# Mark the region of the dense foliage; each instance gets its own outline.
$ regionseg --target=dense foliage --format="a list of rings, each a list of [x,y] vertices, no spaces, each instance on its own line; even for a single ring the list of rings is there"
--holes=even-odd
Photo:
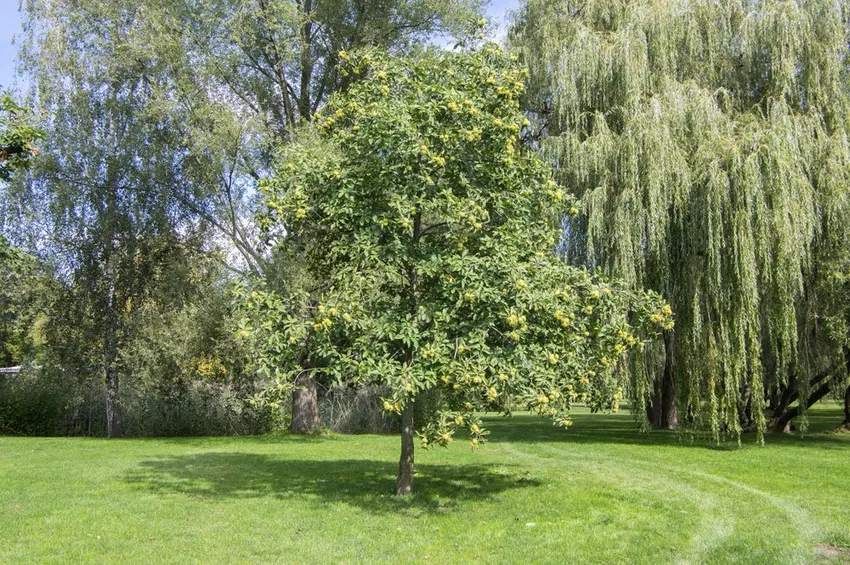
[[[477,413],[529,409],[567,424],[574,402],[608,411],[626,398],[644,425],[707,430],[716,440],[750,430],[805,428],[807,407],[823,399],[844,397],[850,426],[850,167],[849,6],[845,0],[525,0],[507,37],[513,63],[492,46],[467,48],[482,5],[478,0],[294,0],[76,0],[72,7],[47,0],[23,1],[20,68],[29,96],[0,97],[0,364],[24,368],[0,378],[0,430],[6,433],[142,435],[256,432],[289,422],[291,431],[312,432],[322,423],[342,429],[402,430],[411,470],[414,429],[426,445],[448,444],[458,431],[478,445],[487,437]],[[422,46],[459,38],[455,51]]]
[[[850,354],[841,265],[847,262],[847,227],[850,223],[850,170],[848,46],[848,3],[829,0],[802,1],[674,0],[659,2],[528,0],[516,18],[509,42],[530,70],[527,104],[543,154],[557,164],[557,179],[581,198],[581,215],[568,222],[564,249],[572,262],[596,266],[636,287],[660,291],[675,309],[677,329],[665,337],[663,371],[654,364],[659,353],[634,366],[633,399],[638,408],[647,401],[666,412],[657,422],[675,427],[677,410],[688,426],[738,434],[742,428],[766,429],[765,408],[774,408],[774,427],[781,429],[810,404],[845,382]],[[793,413],[790,405],[799,399],[800,409]]]
[[[42,296],[43,304],[58,308],[40,322],[53,336],[29,357],[49,356],[40,373],[18,378],[15,390],[36,390],[39,378],[55,393],[63,392],[52,385],[72,373],[71,398],[57,403],[64,406],[94,406],[80,425],[78,416],[61,416],[62,425],[48,424],[44,429],[67,429],[75,433],[99,433],[101,426],[90,423],[107,409],[107,433],[166,433],[209,427],[209,417],[187,428],[193,409],[177,419],[172,413],[195,388],[198,396],[226,401],[234,385],[240,407],[263,380],[254,373],[250,351],[213,347],[207,328],[217,325],[217,342],[231,330],[224,289],[230,277],[207,260],[219,262],[238,276],[291,269],[288,265],[273,264],[258,245],[250,213],[257,180],[267,169],[273,148],[345,82],[336,73],[335,60],[339,49],[374,44],[401,51],[414,48],[431,34],[455,32],[477,9],[476,2],[387,2],[380,5],[345,2],[164,1],[132,4],[122,0],[84,0],[68,6],[38,0],[23,2],[24,29],[20,64],[32,87],[30,103],[41,108],[46,139],[32,175],[18,175],[4,193],[4,232],[14,243],[42,258],[59,280],[57,293]],[[23,111],[4,96],[2,166],[14,165],[33,154]],[[207,390],[204,376],[196,373],[197,355],[230,370],[228,390]],[[203,292],[186,272],[214,274],[215,282],[203,281]],[[139,411],[169,413],[151,418],[141,432]],[[27,318],[18,317],[21,335],[32,329]],[[217,305],[210,313],[207,298]],[[34,429],[27,425],[7,429]]]
[[[159,241],[157,248],[146,250],[155,257],[137,257],[138,263],[157,266],[140,274],[146,282],[115,314],[120,331],[115,353],[115,366],[122,376],[122,386],[118,392],[125,434],[135,436],[237,434],[268,432],[281,424],[278,414],[266,406],[259,406],[251,401],[257,390],[249,354],[237,341],[230,308],[231,296],[222,285],[222,271],[198,253],[188,252],[174,242]],[[79,280],[59,281],[46,266],[36,264],[23,283],[9,286],[5,343],[9,351],[19,356],[12,363],[23,364],[21,373],[0,376],[0,429],[2,433],[52,435],[105,435],[107,429],[102,327],[96,314],[98,308]]]
[[[260,308],[283,313],[271,330],[277,334],[276,348],[289,354],[287,369],[306,370],[293,360],[308,343],[316,369],[362,383],[387,385],[393,394],[384,400],[384,410],[401,413],[404,428],[398,492],[408,492],[412,478],[413,403],[430,393],[440,398],[433,415],[415,426],[424,446],[449,443],[457,427],[467,428],[474,447],[486,436],[476,411],[530,409],[567,426],[569,406],[579,399],[597,409],[615,409],[620,395],[613,368],[627,351],[640,347],[647,332],[673,324],[658,296],[624,292],[616,284],[567,265],[555,254],[561,214],[571,211],[571,196],[549,178],[545,165],[518,142],[524,119],[518,108],[523,75],[496,46],[490,45],[456,52],[430,52],[414,59],[392,58],[375,52],[343,53],[343,70],[357,80],[344,94],[333,97],[316,122],[317,134],[285,148],[275,179],[263,185],[268,212],[260,222],[286,228],[280,245],[298,247],[316,284],[306,292],[281,296],[254,294],[250,299]]]
[[[18,105],[8,93],[0,93],[0,181],[8,181],[15,170],[25,170],[30,164],[32,157],[37,155],[38,151],[35,145],[36,140],[41,137],[41,133],[32,123],[32,117],[26,109]]]
[[[40,315],[41,297],[50,292],[50,278],[35,258],[24,253],[0,235],[0,345],[0,366],[8,367],[22,364],[32,358],[37,340],[34,330]]]

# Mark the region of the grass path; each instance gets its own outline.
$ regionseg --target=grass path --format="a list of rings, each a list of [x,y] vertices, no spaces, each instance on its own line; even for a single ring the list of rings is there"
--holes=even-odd
[[[473,454],[460,440],[448,450],[419,451],[415,496],[400,499],[391,495],[399,441],[395,437],[369,436],[213,438],[110,441],[78,438],[0,438],[0,563],[575,563],[850,563],[850,435],[823,431],[840,420],[835,407],[814,412],[809,436],[770,438],[765,448],[745,443],[741,449],[707,447],[667,432],[637,433],[628,416],[576,414],[574,428],[564,432],[535,417],[490,418],[491,442]]]

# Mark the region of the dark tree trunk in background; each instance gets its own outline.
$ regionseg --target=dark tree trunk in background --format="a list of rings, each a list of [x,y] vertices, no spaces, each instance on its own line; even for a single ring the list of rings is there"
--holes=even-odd
[[[318,428],[319,420],[317,393],[317,384],[312,371],[306,371],[294,380],[297,388],[292,392],[292,419],[290,429],[293,433],[297,433],[304,434],[313,432]]]
[[[791,421],[802,413],[802,408],[799,404],[786,411],[774,421],[772,429],[776,433],[786,433],[790,432],[790,427]],[[809,408],[829,393],[831,384],[827,381],[815,390],[806,401],[806,409]]]
[[[106,389],[106,401],[107,437],[112,438],[123,437],[123,423],[121,411],[119,391],[119,378],[116,367],[117,351],[117,317],[115,301],[115,275],[113,267],[110,263],[112,258],[107,258],[107,294],[105,308],[104,348],[104,362]]]
[[[665,355],[665,362],[662,374],[655,380],[653,393],[647,407],[647,416],[651,427],[655,429],[667,429],[674,430],[678,428],[678,408],[676,402],[675,367],[675,346],[673,332],[664,333]]]
[[[772,431],[779,433],[791,431],[791,422],[803,412],[802,401],[797,403],[792,409],[788,407],[799,399],[799,394],[794,385],[796,379],[792,379],[789,384],[783,392],[773,413],[773,419],[770,425]],[[835,367],[812,377],[809,381],[809,387],[816,387],[805,401],[805,408],[807,409],[819,401],[831,391],[836,384],[833,379],[837,371],[843,368]],[[850,349],[846,349],[843,369],[850,374]],[[850,387],[845,394],[845,425],[848,421],[848,400],[850,393]]]
[[[739,418],[739,422],[743,430],[753,430],[752,407],[752,389],[751,384],[747,383],[741,386],[738,406]]]
[[[647,410],[647,417],[651,428],[658,429],[662,427],[663,416],[662,403],[662,391],[663,383],[662,379],[656,378],[654,382],[654,389],[651,397],[648,403]]]
[[[787,410],[790,404],[796,399],[798,395],[794,389],[796,383],[792,380],[786,386],[778,396],[772,407],[773,413],[771,427],[775,429],[775,423]]]
[[[674,430],[678,428],[678,410],[676,402],[675,369],[675,346],[674,335],[672,331],[666,331],[664,334],[665,350],[665,364],[662,387],[662,405],[663,415],[661,425],[667,429]]]
[[[849,384],[845,392],[844,403],[844,420],[843,425],[849,429],[850,429],[850,386]]]
[[[412,403],[408,403],[402,411],[401,452],[396,489],[396,495],[403,495],[411,493],[413,486],[414,464],[414,421],[413,416],[414,408]]]
[[[844,404],[844,418],[843,425],[850,431],[850,383],[849,381],[846,391],[845,389]],[[845,367],[847,375],[850,376],[850,349],[845,349]]]

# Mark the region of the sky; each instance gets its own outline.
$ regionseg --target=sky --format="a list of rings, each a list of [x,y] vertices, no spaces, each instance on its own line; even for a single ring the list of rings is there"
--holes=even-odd
[[[5,89],[15,86],[15,63],[17,56],[18,47],[13,44],[13,37],[20,32],[20,25],[19,0],[0,0],[0,85]],[[495,37],[500,38],[504,36],[507,14],[518,6],[520,0],[492,0],[486,11],[487,18],[492,23],[500,26]],[[20,86],[20,79],[18,79],[18,86]]]
[[[14,35],[20,31],[20,15],[18,11],[19,0],[0,0],[0,84],[4,89],[12,86],[14,75],[15,61],[17,57],[17,46],[12,44],[12,39]]]
[[[486,16],[489,21],[494,24],[498,24],[500,28],[497,33],[497,39],[503,37],[506,30],[506,24],[509,13],[517,8],[519,4],[519,0],[491,0],[486,11]],[[0,0],[0,2],[10,2],[13,0]]]

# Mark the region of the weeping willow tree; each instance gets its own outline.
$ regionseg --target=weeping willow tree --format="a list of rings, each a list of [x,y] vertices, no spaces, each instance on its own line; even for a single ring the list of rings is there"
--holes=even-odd
[[[636,362],[630,371],[632,402],[649,410],[649,421],[672,428],[680,424],[738,437],[742,429],[787,429],[790,421],[829,393],[843,393],[849,364],[844,268],[848,246],[850,171],[848,53],[850,5],[843,0],[580,0],[526,0],[516,14],[508,40],[512,49],[527,65],[530,75],[526,108],[534,122],[527,135],[557,167],[560,182],[580,197],[583,207],[579,217],[566,220],[563,250],[570,261],[596,267],[635,286],[657,289],[674,305],[676,327]]]

